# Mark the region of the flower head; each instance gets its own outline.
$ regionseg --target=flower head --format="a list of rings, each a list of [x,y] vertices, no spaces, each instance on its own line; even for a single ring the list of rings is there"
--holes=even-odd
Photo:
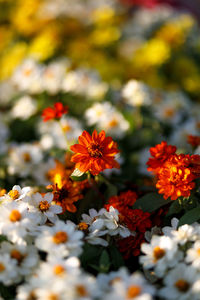
[[[48,121],[52,119],[58,119],[62,117],[62,115],[67,113],[68,111],[68,107],[63,105],[61,102],[57,102],[54,104],[54,108],[50,107],[48,107],[44,109],[42,114],[43,120],[44,122]]]
[[[75,152],[71,159],[71,161],[76,163],[76,167],[82,172],[90,171],[93,175],[97,175],[105,169],[119,168],[119,165],[113,157],[120,151],[117,149],[117,143],[114,142],[111,137],[106,137],[103,130],[98,134],[96,130],[94,130],[92,136],[86,131],[83,132],[81,136],[79,136],[79,144],[74,144],[76,145],[71,146],[71,150]]]
[[[172,200],[176,200],[179,196],[188,197],[190,196],[190,191],[195,187],[195,183],[192,181],[196,178],[189,166],[190,160],[189,156],[187,155],[180,154],[180,155],[175,154],[168,159],[160,170],[158,176],[158,180],[156,186],[159,190],[159,194],[164,194],[164,199],[171,197]]]
[[[148,171],[152,171],[156,173],[159,171],[160,167],[162,167],[163,163],[173,154],[176,152],[176,148],[175,146],[167,145],[168,144],[164,141],[162,141],[161,144],[156,145],[155,147],[151,147],[149,151],[150,151],[150,153],[153,158],[149,158],[148,162],[147,163],[148,167],[147,169]]]

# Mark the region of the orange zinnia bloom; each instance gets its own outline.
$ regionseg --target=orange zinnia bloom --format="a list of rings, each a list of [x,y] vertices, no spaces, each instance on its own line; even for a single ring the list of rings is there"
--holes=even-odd
[[[57,102],[54,104],[54,108],[50,107],[48,107],[44,109],[42,115],[44,123],[45,122],[52,119],[58,119],[62,117],[62,115],[67,113],[68,111],[68,106],[64,106],[61,102]]]
[[[189,165],[190,163],[190,159],[189,155],[185,155],[181,154],[180,155],[174,154],[165,162],[163,166],[160,170],[158,174],[158,181],[156,186],[159,190],[159,194],[164,194],[164,199],[170,198],[174,200],[181,196],[185,197],[189,197],[192,189],[195,187],[195,183],[192,181],[197,177],[193,173]]]
[[[187,142],[194,147],[198,147],[200,144],[200,136],[198,136],[188,135],[187,138]]]
[[[75,168],[79,169],[82,172],[90,171],[92,175],[97,175],[105,169],[119,168],[119,164],[115,161],[114,157],[119,151],[117,148],[117,143],[113,141],[111,137],[106,137],[103,130],[98,134],[96,130],[94,130],[92,136],[86,131],[84,131],[78,140],[80,144],[76,144],[70,147],[71,150],[77,154],[72,155],[71,161],[76,163]]]
[[[147,163],[148,167],[147,169],[148,171],[152,171],[155,173],[157,173],[163,165],[166,160],[173,154],[176,152],[176,147],[171,145],[166,145],[168,144],[164,141],[162,141],[161,144],[157,144],[155,147],[151,147],[149,151],[150,151],[150,153],[153,158],[149,158],[148,162]]]

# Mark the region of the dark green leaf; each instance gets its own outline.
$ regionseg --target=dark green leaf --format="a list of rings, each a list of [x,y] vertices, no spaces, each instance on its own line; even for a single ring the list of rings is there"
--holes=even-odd
[[[181,212],[182,208],[182,207],[179,202],[179,199],[178,199],[174,201],[173,201],[166,216],[166,217],[170,216],[174,214],[176,214],[180,212]]]
[[[103,250],[103,251],[100,258],[99,263],[99,268],[100,272],[104,273],[109,271],[110,265],[111,264],[110,261],[109,255],[107,251],[108,250]]]
[[[189,211],[180,218],[179,222],[179,226],[186,224],[191,224],[199,220],[200,220],[200,207],[196,207]]]
[[[169,199],[165,200],[162,196],[156,193],[149,193],[138,199],[134,205],[133,204],[133,209],[141,209],[145,212],[150,212],[150,213],[167,204],[171,202],[171,200]]]

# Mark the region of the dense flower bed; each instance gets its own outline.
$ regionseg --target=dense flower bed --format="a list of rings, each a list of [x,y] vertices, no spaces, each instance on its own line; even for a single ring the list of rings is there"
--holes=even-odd
[[[64,0],[1,0],[0,5],[0,221],[0,299],[35,300],[90,300],[113,299],[120,300],[181,299],[185,300],[200,299],[200,103],[200,66],[199,62],[200,28],[194,17],[187,12],[175,10],[172,6],[161,5],[161,1],[144,1],[142,8],[126,5],[122,1]],[[151,9],[145,8],[152,2]]]

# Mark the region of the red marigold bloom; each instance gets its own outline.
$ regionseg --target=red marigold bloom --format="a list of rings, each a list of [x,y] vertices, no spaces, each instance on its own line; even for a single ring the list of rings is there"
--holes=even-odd
[[[176,147],[171,145],[166,145],[168,144],[164,141],[162,141],[161,144],[157,144],[155,147],[151,147],[149,151],[150,151],[150,153],[153,158],[149,158],[148,162],[147,163],[148,167],[147,170],[149,171],[153,171],[154,173],[158,173],[158,172],[163,165],[166,160],[173,154],[176,152]]]
[[[190,165],[189,165],[191,170],[193,174],[196,178],[199,177],[200,177],[200,155],[191,155],[190,160]]]
[[[75,153],[70,160],[75,163],[76,163],[75,168],[79,169],[82,172],[90,171],[92,175],[97,175],[105,169],[119,168],[119,164],[115,161],[114,157],[119,151],[117,148],[117,143],[113,141],[111,137],[106,137],[103,130],[98,134],[96,130],[93,130],[92,136],[85,130],[78,139],[79,143],[72,146],[69,148]]]
[[[169,158],[164,164],[163,166],[160,170],[158,174],[158,181],[156,185],[156,186],[159,190],[159,194],[164,194],[164,199],[171,197],[172,200],[176,200],[179,196],[188,197],[190,196],[190,191],[195,187],[195,183],[192,181],[196,178],[193,173],[189,166],[190,162],[190,158],[189,155],[185,155],[181,154],[179,155],[175,154]]]
[[[68,111],[68,106],[64,106],[61,102],[57,102],[54,104],[54,108],[50,107],[48,107],[44,109],[42,115],[44,123],[45,122],[52,119],[58,119],[62,117],[62,115],[67,113]]]
[[[113,196],[109,198],[108,202],[109,203],[104,206],[108,211],[109,209],[109,207],[112,206],[117,209],[118,209],[119,212],[122,212],[126,206],[133,206],[137,198],[137,194],[134,192],[130,190],[123,192],[118,196]]]
[[[200,136],[198,136],[188,135],[187,138],[187,142],[194,147],[198,147],[200,144]]]

